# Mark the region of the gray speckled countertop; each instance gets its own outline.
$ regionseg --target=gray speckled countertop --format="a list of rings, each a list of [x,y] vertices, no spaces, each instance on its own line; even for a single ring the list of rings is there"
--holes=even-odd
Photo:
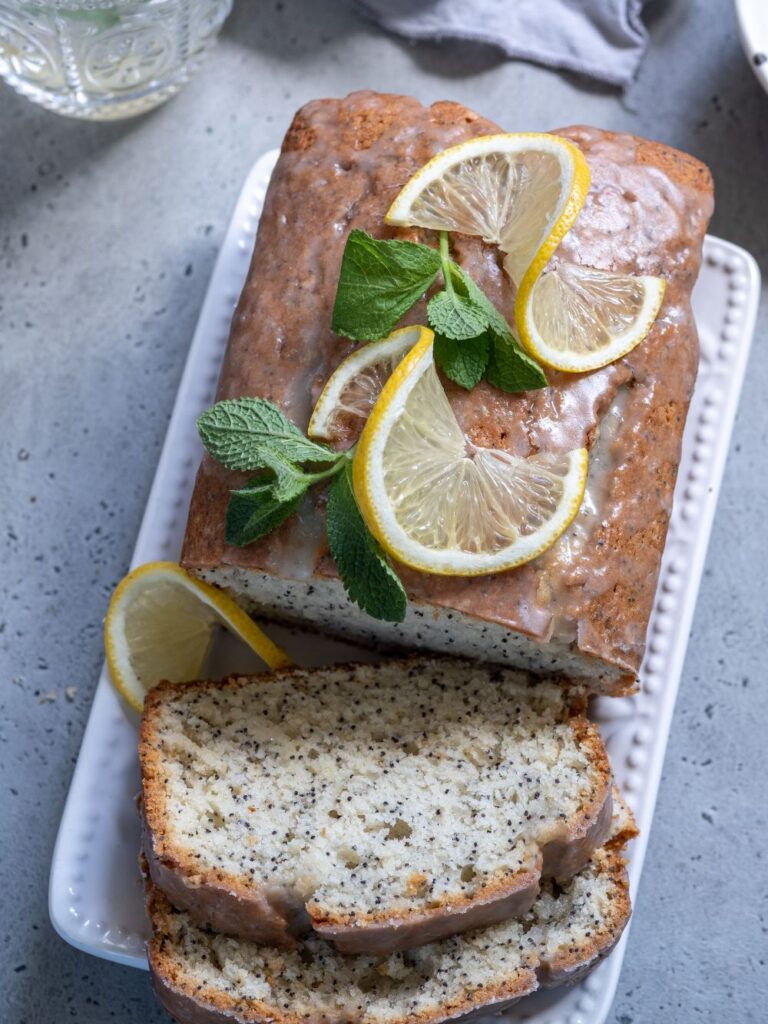
[[[768,276],[768,234],[765,209],[768,156],[768,103],[741,54],[730,0],[672,0],[648,5],[652,44],[637,80],[625,93],[519,62],[506,62],[486,47],[408,45],[375,31],[339,0],[241,1],[203,72],[174,101],[140,120],[109,125],[73,123],[35,108],[6,88],[0,90],[0,413],[2,420],[0,451],[0,702],[0,889],[3,909],[0,1020],[5,1024],[163,1022],[145,974],[92,958],[65,945],[51,930],[46,905],[48,867],[56,830],[102,657],[101,621],[111,588],[126,570],[201,300],[236,194],[255,157],[278,143],[296,107],[310,98],[366,87],[460,100],[513,130],[538,129],[582,121],[648,135],[691,151],[711,164],[719,198],[713,231],[752,250]],[[768,360],[764,307],[742,400],[675,716],[658,807],[612,1024],[766,1021],[768,1001],[768,885],[765,763],[768,546],[765,539]]]

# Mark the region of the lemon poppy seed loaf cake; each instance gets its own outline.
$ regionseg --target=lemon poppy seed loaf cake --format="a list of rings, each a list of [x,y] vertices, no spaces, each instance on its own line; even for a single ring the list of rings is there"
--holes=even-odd
[[[387,954],[526,913],[538,894],[542,877],[565,881],[581,869],[610,833],[612,809],[611,770],[597,727],[586,719],[584,696],[520,671],[452,659],[427,657],[308,670],[292,669],[217,683],[161,684],[147,694],[140,741],[145,854],[153,882],[197,923],[261,943],[292,948],[312,930],[344,952]]]
[[[402,623],[376,621],[349,602],[328,553],[323,529],[324,497],[318,489],[277,531],[245,549],[225,545],[224,522],[230,491],[241,479],[205,457],[197,477],[183,549],[183,563],[192,572],[227,589],[250,610],[273,617],[298,620],[328,632],[375,642],[415,646],[581,678],[594,692],[619,693],[631,688],[640,663],[670,513],[686,414],[696,374],[699,349],[690,300],[713,203],[711,176],[699,161],[661,144],[583,126],[559,131],[583,151],[592,174],[585,206],[553,258],[561,265],[664,278],[667,287],[659,316],[647,337],[627,356],[584,375],[548,371],[550,388],[517,394],[506,394],[483,382],[468,394],[446,382],[446,390],[463,430],[473,443],[523,456],[590,448],[590,468],[585,499],[575,520],[554,546],[531,563],[499,574],[471,578],[438,576],[397,567],[410,600]],[[349,230],[360,227],[377,237],[411,239],[437,245],[433,231],[389,228],[383,223],[388,207],[407,180],[437,152],[464,140],[500,131],[497,126],[456,103],[442,102],[426,108],[412,98],[366,92],[307,104],[296,116],[287,135],[268,191],[250,271],[234,319],[217,397],[259,396],[272,400],[303,430],[322,386],[355,344],[332,333],[331,315],[342,254]],[[496,248],[475,237],[452,234],[453,256],[512,323],[515,291]],[[406,316],[405,322],[426,322],[422,302]]]
[[[559,886],[547,881],[529,911],[520,919],[502,923],[389,956],[343,955],[315,936],[294,950],[279,950],[224,936],[196,924],[189,915],[174,908],[150,880],[147,905],[153,933],[147,948],[153,985],[161,1004],[181,1024],[378,1024],[429,1024],[497,1013],[538,989],[578,982],[614,948],[630,916],[630,898],[622,854],[624,845],[636,832],[628,809],[617,798],[612,837],[571,880]]]

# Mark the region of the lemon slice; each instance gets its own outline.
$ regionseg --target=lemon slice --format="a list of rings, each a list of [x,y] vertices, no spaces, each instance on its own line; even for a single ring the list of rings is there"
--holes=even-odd
[[[367,344],[355,350],[341,363],[328,380],[317,402],[308,426],[308,435],[313,438],[331,441],[348,441],[356,439],[386,381],[406,353],[427,333],[432,337],[432,332],[422,326],[412,326],[397,330],[384,339]]]
[[[514,315],[521,339],[532,355],[550,367],[568,372],[584,372],[601,367],[626,354],[647,335],[658,313],[664,294],[664,279],[611,274],[589,268],[560,266],[546,270],[552,255],[577,218],[589,191],[590,173],[586,159],[578,148],[559,136],[530,133],[479,137],[448,149],[434,157],[408,181],[393,203],[386,218],[390,224],[431,228],[481,236],[487,242],[497,244],[505,254],[504,267],[518,288]]]
[[[574,265],[559,264],[556,268],[546,271],[532,283],[525,281],[519,290],[515,306],[516,320],[522,342],[536,358],[550,367],[567,372],[584,372],[602,367],[628,353],[647,336],[658,314],[665,291],[665,279],[648,276],[618,275]]]
[[[561,137],[543,133],[519,133],[477,137],[438,153],[407,182],[388,211],[385,221],[398,226],[416,226],[480,236],[487,242],[497,244],[506,255],[505,267],[517,285],[528,272],[539,275],[582,208],[589,188],[590,174],[586,159],[577,147]]]
[[[474,446],[464,435],[450,406],[435,369],[431,339],[426,332],[390,376],[363,429],[353,462],[353,481],[356,498],[369,529],[392,558],[419,571],[445,575],[480,575],[508,569],[529,561],[551,546],[574,518],[580,506],[586,482],[588,457],[585,449],[520,458],[505,451]]]
[[[141,711],[146,692],[161,680],[186,681],[198,678],[210,647],[215,626],[221,625],[238,636],[272,669],[292,664],[288,656],[269,639],[234,601],[223,592],[190,576],[175,562],[153,562],[137,568],[122,580],[112,596],[105,621],[105,643],[108,666],[115,687],[132,708]]]

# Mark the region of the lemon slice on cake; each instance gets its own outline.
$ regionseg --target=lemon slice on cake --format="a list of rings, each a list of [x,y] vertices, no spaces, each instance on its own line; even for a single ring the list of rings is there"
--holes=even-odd
[[[430,335],[427,331],[390,376],[372,410],[358,443],[353,464],[354,493],[369,529],[391,557],[415,570],[442,575],[481,575],[512,568],[534,558],[551,546],[572,521],[581,505],[589,460],[585,449],[520,458],[502,450],[479,447],[471,443],[460,428],[436,373]]]
[[[174,562],[154,562],[139,567],[123,579],[112,596],[105,621],[105,647],[111,678],[117,690],[133,709],[141,711],[146,692],[161,680],[186,681],[198,678],[203,668],[217,626],[223,626],[242,640],[272,669],[290,665],[289,657],[267,637],[242,609],[224,592],[191,576]]]
[[[589,189],[590,175],[586,159],[577,147],[561,137],[541,132],[477,137],[439,153],[407,182],[386,214],[388,224],[422,227],[479,236],[504,251],[504,267],[518,288],[514,316],[521,340],[532,355],[549,367],[569,372],[585,372],[603,366],[626,354],[646,337],[659,311],[664,293],[665,280],[650,276],[635,277],[564,264],[548,267],[551,257],[581,211]]]
[[[524,281],[519,290],[515,307],[516,321],[522,342],[534,356],[549,367],[568,372],[585,372],[599,368],[627,354],[647,336],[661,307],[665,290],[664,278],[615,274],[569,264],[560,264],[551,270],[547,270],[533,282]]]
[[[387,213],[386,222],[401,226],[415,226],[479,236],[499,246],[506,255],[505,266],[517,284],[528,271],[540,273],[580,212],[589,189],[590,173],[586,159],[575,145],[560,137],[544,133],[516,133],[477,137],[445,150],[435,156],[406,183]]]
[[[393,332],[387,338],[369,343],[355,350],[341,363],[328,380],[316,404],[308,426],[308,435],[312,438],[334,442],[349,441],[356,439],[386,381],[407,352],[427,333],[432,337],[432,332],[422,326],[410,326]]]

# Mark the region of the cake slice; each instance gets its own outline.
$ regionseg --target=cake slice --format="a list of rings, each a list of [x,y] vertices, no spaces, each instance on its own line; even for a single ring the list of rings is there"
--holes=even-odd
[[[146,854],[152,878],[174,903],[199,923],[258,942],[291,947],[312,928],[343,951],[389,953],[525,913],[537,895],[541,875],[564,881],[578,871],[607,836],[611,813],[610,766],[596,727],[584,717],[584,697],[549,680],[532,680],[524,673],[451,659],[416,658],[231,679],[222,683],[162,684],[147,694],[140,743]]]
[[[325,497],[320,488],[272,534],[242,549],[225,544],[225,514],[231,491],[242,479],[205,457],[196,480],[182,554],[183,565],[200,577],[228,589],[248,610],[271,617],[299,620],[323,631],[411,649],[428,649],[583,679],[594,692],[619,693],[631,688],[640,665],[671,508],[684,424],[698,366],[698,342],[690,301],[713,203],[711,175],[697,159],[646,139],[582,126],[559,131],[583,151],[593,180],[584,208],[555,255],[557,263],[623,274],[664,277],[665,301],[647,338],[630,353],[606,367],[584,374],[548,373],[548,389],[508,395],[484,382],[468,393],[446,381],[446,393],[468,438],[478,445],[504,449],[517,456],[590,448],[590,473],[581,512],[556,544],[535,561],[510,571],[475,578],[436,576],[396,566],[410,600],[403,623],[382,622],[367,615],[347,599],[324,540]],[[332,309],[345,242],[351,229],[437,245],[434,232],[387,228],[383,216],[405,182],[440,150],[474,137],[499,132],[499,126],[457,103],[442,102],[426,107],[409,97],[363,92],[309,103],[298,112],[288,132],[267,194],[250,270],[233,321],[217,397],[261,396],[276,403],[304,431],[321,388],[355,345],[331,331]],[[511,323],[515,286],[502,271],[499,252],[479,239],[454,233],[451,253]],[[426,324],[425,305],[419,302],[405,319]]]
[[[148,886],[148,908],[154,934],[147,948],[153,984],[161,1004],[181,1024],[295,1024],[299,1021],[316,1024],[430,1024],[471,1015],[498,1012],[536,989],[579,981],[615,946],[630,916],[630,900],[622,853],[624,843],[635,834],[634,823],[619,801],[612,840],[594,854],[586,866],[565,885],[548,881],[525,917],[388,956],[344,956],[315,936],[293,951],[277,950],[213,933],[196,925],[189,915],[174,909],[151,882]]]

